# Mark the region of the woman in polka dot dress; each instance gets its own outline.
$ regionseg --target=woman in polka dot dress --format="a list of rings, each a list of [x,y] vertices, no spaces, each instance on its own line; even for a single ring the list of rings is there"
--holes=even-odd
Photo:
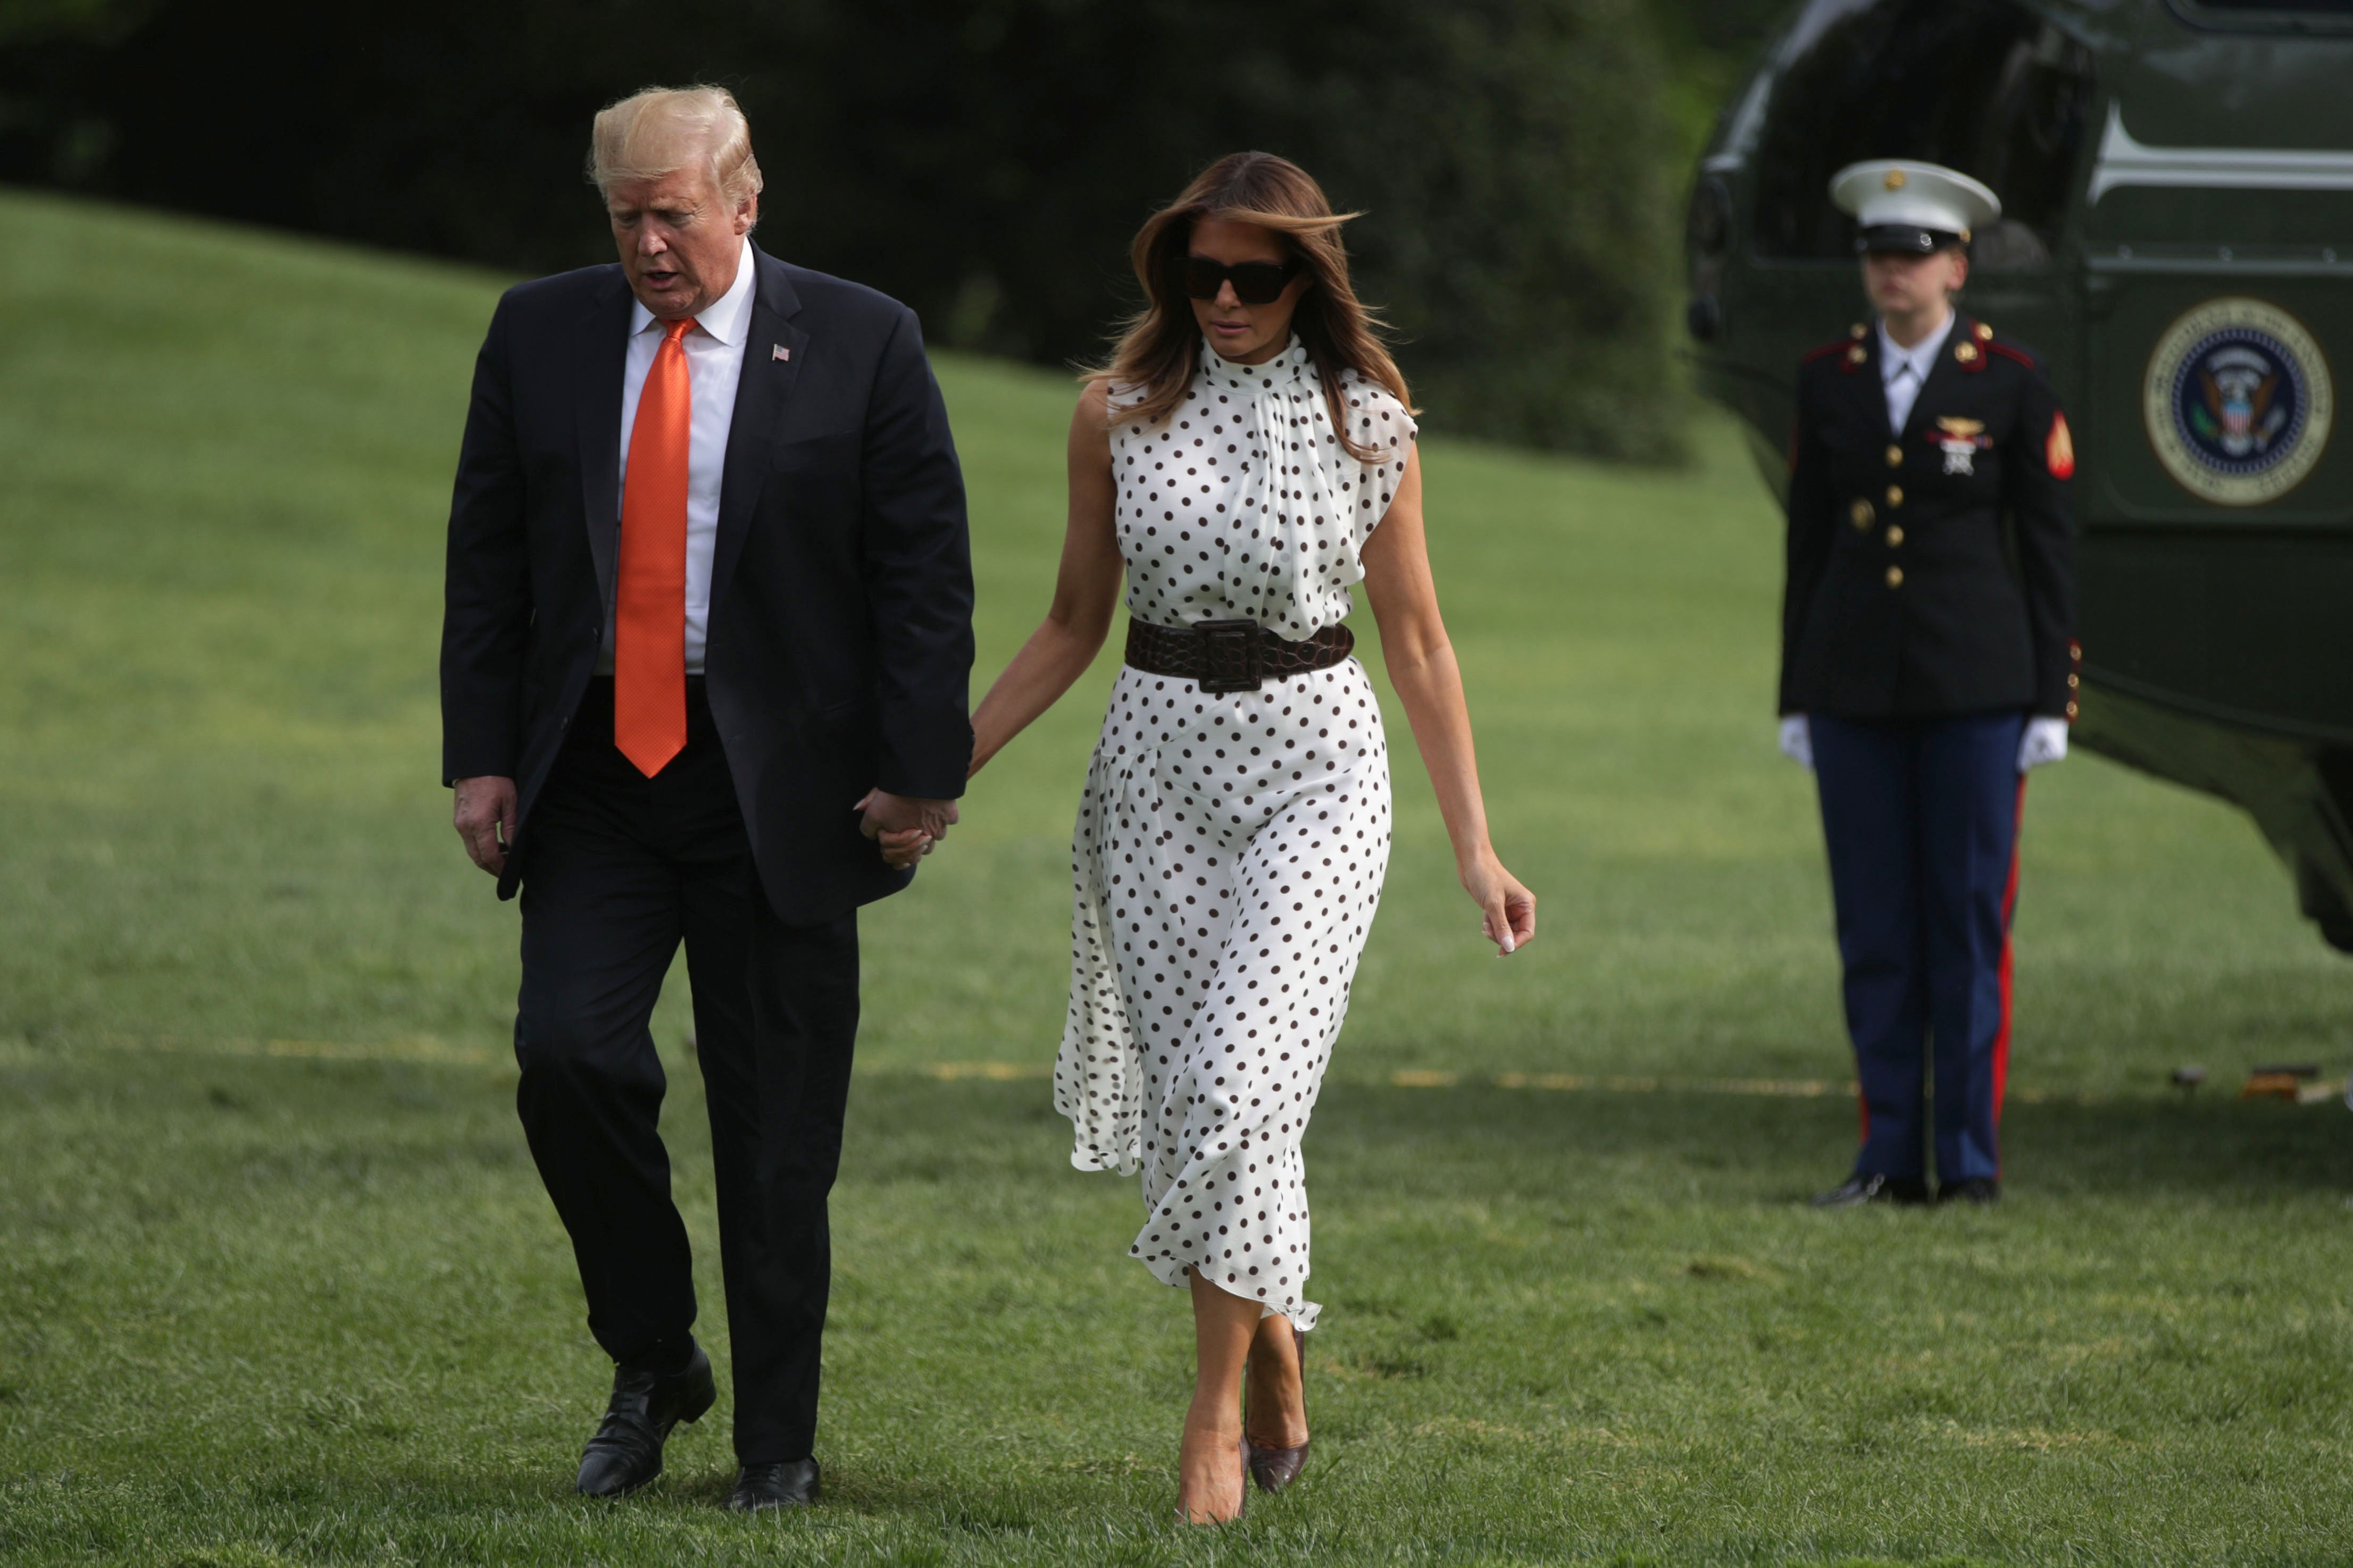
[[[1301,1146],[1377,901],[1391,834],[1387,748],[1376,697],[1340,626],[1361,580],[1381,630],[1388,668],[1428,763],[1467,888],[1501,953],[1532,939],[1535,899],[1503,868],[1490,846],[1458,669],[1438,612],[1424,546],[1419,468],[1405,384],[1349,285],[1337,217],[1313,179],[1281,158],[1244,153],[1215,163],[1137,236],[1133,258],[1150,301],[1081,399],[1069,438],[1070,527],[1052,610],[976,712],[976,770],[1069,689],[1103,645],[1124,574],[1132,637],[1079,808],[1071,1004],[1056,1077],[1056,1104],[1076,1127],[1076,1166],[1140,1174],[1148,1215],[1130,1251],[1162,1280],[1192,1292],[1199,1375],[1180,1451],[1180,1515],[1207,1523],[1239,1516],[1250,1476],[1271,1491],[1295,1475],[1307,1446],[1299,1337],[1315,1322]],[[1247,1373],[1248,1429],[1235,1397]]]

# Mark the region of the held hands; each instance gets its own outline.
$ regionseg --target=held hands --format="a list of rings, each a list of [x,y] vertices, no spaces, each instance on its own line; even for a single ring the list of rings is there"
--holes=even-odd
[[[2069,723],[2064,718],[2035,717],[2030,719],[2022,734],[2017,758],[2017,771],[2022,773],[2045,763],[2062,760],[2067,755]]]
[[[898,796],[878,787],[868,792],[852,808],[862,813],[860,830],[866,837],[876,840],[886,863],[896,868],[908,868],[932,851],[960,817],[955,801]]]
[[[517,792],[514,781],[510,777],[485,775],[457,780],[454,784],[453,825],[474,864],[493,876],[503,873],[507,853],[513,842],[517,819]]]
[[[1482,934],[1496,944],[1499,956],[1508,956],[1535,938],[1536,896],[1504,868],[1490,848],[1459,868],[1461,884],[1482,910]]]

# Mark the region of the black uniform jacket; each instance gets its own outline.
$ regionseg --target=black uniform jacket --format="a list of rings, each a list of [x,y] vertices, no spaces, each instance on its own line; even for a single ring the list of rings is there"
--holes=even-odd
[[[1790,473],[1779,710],[1862,718],[1952,715],[2014,708],[2073,719],[2076,684],[2073,549],[2067,481],[2073,470],[2072,439],[2041,364],[2032,354],[1964,315],[1955,321],[1902,431],[1889,430],[1877,331],[1857,325],[1851,337],[1809,353],[1799,372]]]
[[[871,289],[786,264],[751,248],[756,287],[724,465],[707,626],[706,689],[767,898],[786,921],[812,924],[903,888],[912,875],[885,867],[851,807],[870,787],[933,799],[961,795],[972,745],[967,710],[973,595],[964,489],[944,411],[912,311]],[[504,899],[528,873],[532,812],[596,667],[618,556],[620,401],[632,295],[617,264],[520,284],[501,300],[478,359],[448,529],[441,678],[445,782],[487,774],[517,780],[521,824],[498,890]]]

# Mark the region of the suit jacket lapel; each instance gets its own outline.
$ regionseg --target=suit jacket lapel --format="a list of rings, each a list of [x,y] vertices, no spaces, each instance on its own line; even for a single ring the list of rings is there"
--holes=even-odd
[[[754,247],[750,253],[757,270],[754,300],[744,345],[744,358],[724,462],[711,586],[711,603],[716,607],[742,550],[771,461],[776,431],[806,354],[809,337],[791,322],[801,308],[783,264]]]
[[[610,612],[617,567],[619,511],[619,429],[631,296],[617,267],[587,313],[576,341],[578,359],[575,385],[585,521],[603,605]]]

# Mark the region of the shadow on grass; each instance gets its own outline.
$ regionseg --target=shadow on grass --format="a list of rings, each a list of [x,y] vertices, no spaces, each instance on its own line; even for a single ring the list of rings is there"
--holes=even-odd
[[[1307,1147],[1325,1173],[1342,1163],[1348,1183],[1381,1186],[1491,1184],[1496,1195],[1551,1196],[1603,1183],[1650,1180],[1673,1200],[1736,1204],[1798,1199],[1844,1173],[1853,1144],[1855,1110],[1843,1097],[1787,1098],[1691,1092],[1546,1092],[1472,1087],[1419,1090],[1338,1084],[1327,1088]],[[2139,1195],[2243,1201],[2344,1193],[2353,1183],[2353,1121],[2337,1102],[2308,1106],[2212,1097],[2010,1105],[2003,1121],[2008,1194],[2032,1198]]]

